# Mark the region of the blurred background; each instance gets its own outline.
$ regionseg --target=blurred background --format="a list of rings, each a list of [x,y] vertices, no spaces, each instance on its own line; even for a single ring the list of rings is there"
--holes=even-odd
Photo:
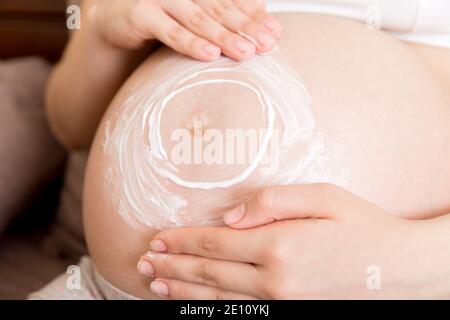
[[[52,66],[60,57],[68,37],[66,26],[66,2],[62,0],[0,0],[0,299],[24,299],[31,292],[40,288],[75,262],[84,251],[81,231],[68,227],[67,219],[62,218],[66,212],[64,208],[68,207],[77,212],[74,219],[81,219],[79,203],[80,190],[72,187],[66,180],[64,173],[70,162],[63,149],[55,140],[49,130],[45,116],[44,101],[45,86]]]
[[[0,0],[0,37],[1,41],[0,52],[0,57],[2,60],[15,57],[37,55],[54,62],[59,58],[67,40],[67,33],[65,28],[66,10],[66,4],[64,0]]]

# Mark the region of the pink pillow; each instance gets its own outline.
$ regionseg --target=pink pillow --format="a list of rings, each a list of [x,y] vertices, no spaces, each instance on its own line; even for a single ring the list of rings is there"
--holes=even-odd
[[[7,61],[0,61],[0,232],[4,229],[8,222],[17,214],[27,207],[40,188],[54,175],[64,159],[64,150],[53,137],[48,127],[44,107],[44,94],[46,82],[51,68],[46,62],[39,58],[21,58]]]

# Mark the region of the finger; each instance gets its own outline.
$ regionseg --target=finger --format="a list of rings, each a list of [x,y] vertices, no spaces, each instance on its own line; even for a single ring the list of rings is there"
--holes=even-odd
[[[233,261],[253,263],[257,263],[261,262],[264,255],[264,234],[255,230],[235,230],[225,227],[191,227],[187,228],[178,228],[168,229],[161,232],[150,242],[150,250],[157,252],[167,252],[175,254],[183,253],[200,256],[207,258],[219,259]]]
[[[230,0],[211,1],[209,0],[195,0],[199,5],[203,9],[218,22],[230,30],[239,34],[251,42],[256,46],[258,52],[267,52],[273,50],[276,44],[276,40],[269,30],[262,25],[246,15]]]
[[[148,252],[141,259],[138,265],[138,270],[143,274],[150,277],[167,278],[218,288],[224,290],[248,294],[261,291],[259,287],[260,280],[258,268],[252,264],[211,259],[196,256],[181,254],[174,255],[162,253]],[[149,275],[148,270],[153,270]]]
[[[252,199],[246,203],[228,212],[224,216],[224,222],[228,225],[234,228],[250,228],[270,223],[275,221],[300,218],[323,218],[328,219],[340,216],[341,214],[353,212],[358,209],[358,203],[360,206],[367,205],[367,203],[346,191],[330,184],[311,184],[307,185],[271,186],[258,191]]]
[[[158,278],[153,281],[150,286],[151,292],[162,298],[177,300],[255,300],[256,298],[251,296],[225,291],[219,289],[181,281],[169,279],[162,279]]]
[[[265,7],[265,1],[261,0],[256,1],[256,0],[251,1],[247,0],[234,0],[234,1],[241,11],[249,17],[250,17],[257,22],[264,26],[269,30],[278,38],[282,35],[282,26],[278,20],[273,16],[268,13]]]
[[[165,10],[185,27],[198,36],[208,40],[221,48],[224,55],[239,61],[249,58],[255,54],[256,48],[253,44],[243,37],[231,32],[212,18],[204,11],[190,0],[176,0],[164,2]]]
[[[155,14],[153,19],[149,20],[148,23],[151,32],[157,39],[178,52],[189,56],[195,59],[203,61],[210,61],[219,58],[222,50],[210,42],[194,34],[183,27],[179,23],[162,11],[160,14]]]

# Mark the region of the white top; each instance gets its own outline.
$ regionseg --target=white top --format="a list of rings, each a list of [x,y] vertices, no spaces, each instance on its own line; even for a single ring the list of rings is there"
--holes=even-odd
[[[380,28],[403,40],[450,48],[450,0],[267,0],[267,7],[270,12],[300,12],[326,14],[347,18],[367,23],[368,27],[375,28]]]

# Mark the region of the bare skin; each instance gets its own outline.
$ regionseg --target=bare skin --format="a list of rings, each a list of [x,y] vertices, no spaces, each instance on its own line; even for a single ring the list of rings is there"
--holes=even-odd
[[[114,95],[133,70],[155,49],[158,40],[176,51],[201,61],[212,61],[222,54],[236,60],[246,59],[258,52],[268,52],[276,45],[276,38],[281,35],[281,28],[277,20],[266,12],[262,0],[216,0],[212,1],[170,0],[151,0],[133,1],[111,0],[83,0],[81,9],[82,17],[82,28],[74,33],[61,61],[56,67],[49,82],[47,93],[47,112],[54,134],[67,149],[87,149],[91,143],[101,118]],[[256,39],[264,40],[255,44],[241,36],[239,30]]]
[[[193,227],[168,229],[159,233],[150,243],[150,251],[141,258],[138,268],[142,274],[156,279],[151,281],[150,290],[162,298],[177,299],[410,299],[450,299],[448,262],[450,257],[448,252],[450,215],[427,220],[410,220],[398,218],[373,204],[331,184],[304,184],[302,185],[272,186],[260,189],[251,200],[228,212],[223,218],[229,227]]]
[[[327,137],[345,146],[346,165],[352,172],[347,191],[375,204],[383,210],[399,217],[413,219],[431,218],[443,215],[450,211],[450,171],[445,161],[450,157],[448,120],[450,116],[448,84],[444,79],[445,75],[436,73],[428,62],[430,57],[425,54],[417,55],[415,50],[381,33],[367,30],[363,25],[331,17],[297,14],[279,15],[285,31],[280,46],[284,49],[293,66],[303,78],[314,100],[313,111],[318,126]],[[108,195],[104,193],[102,169],[105,165],[105,157],[101,146],[104,139],[104,125],[122,105],[136,83],[151,81],[155,75],[155,67],[174,52],[165,49],[158,52],[141,65],[118,93],[102,122],[92,148],[86,177],[84,207],[86,234],[91,255],[101,274],[119,288],[136,296],[151,299],[156,297],[149,292],[147,279],[136,272],[136,263],[148,249],[148,243],[158,231],[143,227],[133,231],[119,216]],[[195,196],[195,191],[185,190],[186,197]],[[236,122],[243,121],[236,111]],[[205,166],[205,175],[212,174]],[[175,119],[181,123],[189,119]],[[170,69],[159,71],[170,74]]]

